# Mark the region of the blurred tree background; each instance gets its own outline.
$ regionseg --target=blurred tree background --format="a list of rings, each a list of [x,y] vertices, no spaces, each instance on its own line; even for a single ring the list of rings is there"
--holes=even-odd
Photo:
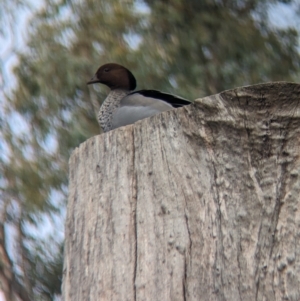
[[[0,288],[5,294],[6,300],[60,300],[62,274],[64,217],[68,190],[68,159],[73,149],[88,138],[100,133],[95,115],[107,92],[106,87],[87,87],[86,83],[102,63],[115,62],[125,65],[134,73],[138,80],[138,88],[150,88],[178,94],[191,100],[239,86],[277,80],[296,81],[299,77],[299,32],[289,25],[289,20],[282,26],[276,26],[269,12],[275,7],[287,6],[294,11],[294,17],[299,19],[299,5],[296,1],[256,0],[167,0],[109,0],[39,0],[39,9],[34,9],[26,26],[26,45],[20,49],[12,49],[17,58],[14,70],[16,82],[13,86],[2,76],[3,93],[0,116],[1,133],[0,180]],[[19,0],[1,0],[0,12],[3,28],[14,30],[15,8],[20,6]],[[5,29],[0,34],[5,37]],[[4,62],[2,55],[2,72]]]

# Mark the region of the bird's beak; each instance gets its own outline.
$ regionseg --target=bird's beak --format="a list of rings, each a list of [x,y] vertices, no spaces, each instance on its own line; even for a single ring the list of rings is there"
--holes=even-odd
[[[88,85],[96,83],[99,83],[99,81],[96,74],[87,82],[87,86]]]

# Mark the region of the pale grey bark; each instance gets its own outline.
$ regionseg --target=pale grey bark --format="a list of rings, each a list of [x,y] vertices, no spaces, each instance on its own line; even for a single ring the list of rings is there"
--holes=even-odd
[[[91,138],[74,151],[70,160],[70,181],[68,211],[67,216],[63,293],[65,301],[104,300],[198,301],[203,300],[300,300],[300,201],[300,85],[287,83],[273,83],[235,89],[197,100],[194,105],[163,113],[128,126]]]

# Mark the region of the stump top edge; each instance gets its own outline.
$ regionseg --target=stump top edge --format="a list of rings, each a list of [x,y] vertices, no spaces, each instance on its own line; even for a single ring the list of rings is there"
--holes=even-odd
[[[300,103],[300,84],[291,82],[278,81],[280,82],[271,82],[239,87],[223,91],[217,94],[196,99],[194,104],[190,110],[193,111],[203,112],[202,118],[211,115],[217,115],[222,118],[223,114],[228,120],[229,114],[228,110],[236,110],[241,108],[244,110],[246,106],[256,114],[261,109],[262,105],[271,111],[286,110],[293,110],[293,113],[298,107],[298,103]],[[132,132],[136,125],[132,124],[106,133],[97,135],[90,138],[83,142],[73,150],[69,160],[69,166],[72,160],[76,160],[80,151],[84,148],[88,149],[90,144],[99,143],[110,143],[120,135],[123,136],[131,136]],[[175,110],[179,113],[183,108]],[[148,117],[141,122],[147,122]],[[157,116],[149,117],[151,118],[157,118]],[[115,132],[119,133],[116,137]]]
[[[261,97],[261,95],[269,95],[274,94],[275,96],[278,92],[282,91],[286,93],[288,92],[294,94],[300,94],[300,84],[293,82],[278,81],[276,82],[258,83],[258,84],[242,86],[231,89],[225,90],[217,94],[200,98],[195,99],[195,103],[202,103],[203,99],[211,98],[214,96],[219,96],[223,98],[227,98],[227,96],[243,97],[248,96],[246,97],[254,98]]]

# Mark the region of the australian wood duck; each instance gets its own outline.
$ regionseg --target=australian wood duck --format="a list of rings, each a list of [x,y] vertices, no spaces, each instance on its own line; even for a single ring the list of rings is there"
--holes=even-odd
[[[98,69],[96,73],[87,84],[103,83],[111,89],[111,90],[102,105],[98,114],[98,122],[105,133],[116,128],[130,124],[140,120],[174,108],[185,106],[190,104],[191,102],[178,96],[160,92],[155,90],[145,90],[133,91],[136,87],[136,82],[135,78],[131,72],[123,66],[114,63],[110,63],[102,66]]]

